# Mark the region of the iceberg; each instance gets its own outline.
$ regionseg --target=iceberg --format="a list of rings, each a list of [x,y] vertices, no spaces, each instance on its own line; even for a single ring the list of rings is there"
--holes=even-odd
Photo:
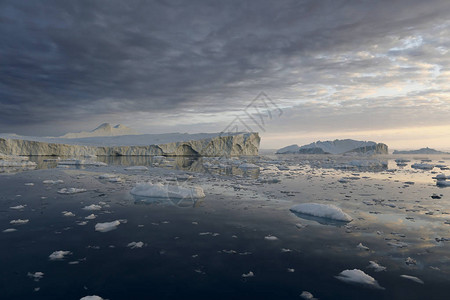
[[[400,275],[400,277],[407,279],[408,279],[415,282],[420,284],[424,284],[424,281],[417,277],[408,275]]]
[[[338,221],[349,222],[353,220],[352,217],[343,211],[338,207],[334,205],[330,204],[306,203],[301,204],[297,204],[290,208],[291,212],[308,215],[316,217],[329,219]]]
[[[49,259],[54,261],[55,260],[62,260],[66,257],[64,256],[70,255],[73,253],[69,251],[58,250],[60,251],[55,251],[51,254],[49,255]]]
[[[116,221],[101,223],[97,223],[95,226],[95,230],[101,232],[108,232],[117,229],[117,228],[120,224],[120,221],[118,220],[114,220]]]
[[[334,277],[344,282],[352,284],[356,284],[376,289],[384,289],[384,288],[380,286],[378,282],[372,277],[364,272],[358,269],[355,269],[351,270],[345,270],[343,271],[338,275]]]
[[[204,192],[202,188],[197,186],[193,187],[184,187],[176,185],[165,185],[161,183],[154,183],[156,184],[148,183],[139,183],[131,190],[131,194],[138,196],[156,198],[204,198],[205,196]]]
[[[63,188],[57,191],[59,192],[57,193],[62,194],[73,194],[85,192],[87,191],[86,189],[78,188]]]
[[[339,140],[337,139],[333,141],[319,141],[299,147],[298,145],[292,145],[279,149],[275,154],[285,154],[289,153],[294,154],[333,154],[356,153],[379,154],[388,154],[388,146],[382,143],[378,143],[371,141],[360,141],[349,139]]]

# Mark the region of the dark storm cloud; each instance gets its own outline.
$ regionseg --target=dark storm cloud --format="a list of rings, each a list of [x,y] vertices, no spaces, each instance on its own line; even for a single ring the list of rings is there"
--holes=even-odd
[[[428,30],[430,25],[445,21],[450,13],[449,1],[345,1],[341,0],[325,1],[310,0],[300,1],[162,1],[1,1],[0,6],[0,131],[23,131],[33,125],[80,118],[87,120],[95,115],[120,113],[181,111],[191,109],[201,112],[217,112],[241,106],[244,97],[255,95],[262,90],[280,90],[300,83],[345,84],[349,81],[348,77],[330,78],[326,74],[347,74],[360,71],[377,72],[390,58],[356,59],[346,62],[333,57],[340,53],[363,51],[374,45],[387,51],[398,44],[398,40],[385,38],[392,34],[408,35],[412,31]],[[423,56],[428,54],[418,51],[409,55]],[[302,74],[292,76],[297,69]],[[389,54],[395,56],[395,50]]]

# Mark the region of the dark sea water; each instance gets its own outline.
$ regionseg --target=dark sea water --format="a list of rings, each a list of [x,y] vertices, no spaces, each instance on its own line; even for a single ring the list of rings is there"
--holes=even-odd
[[[282,162],[291,169],[279,171],[270,158],[252,161],[262,167],[257,173],[240,170],[235,166],[222,170],[213,168],[205,172],[205,161],[172,159],[140,161],[108,161],[109,167],[55,168],[56,163],[45,163],[41,160],[37,170],[0,174],[0,231],[14,227],[15,232],[0,232],[0,299],[78,299],[88,295],[96,295],[109,299],[299,299],[302,291],[309,291],[318,299],[448,299],[450,292],[450,227],[450,189],[437,188],[432,178],[439,169],[432,171],[414,170],[408,167],[391,171],[394,163],[391,159],[387,168],[378,172],[313,167],[308,163],[290,157]],[[194,176],[189,183],[204,187],[205,199],[161,199],[134,197],[129,193],[136,182],[149,180],[173,183],[173,176]],[[288,210],[293,204],[306,202],[334,203],[355,218],[348,224],[298,216]],[[345,269],[359,269],[376,279],[383,290],[342,282],[334,277]],[[95,232],[95,224],[120,220],[118,228],[108,232]],[[102,173],[118,174],[123,180],[119,184],[97,178]],[[58,194],[58,190],[65,187],[85,188],[86,192],[70,195]],[[48,256],[58,250],[71,251],[64,259],[53,261]],[[130,165],[148,165],[149,171],[127,171],[123,168]],[[370,260],[388,268],[380,273],[368,268]],[[88,212],[82,208],[92,204],[101,205],[101,210]],[[401,275],[415,276],[423,280],[422,284],[400,277]],[[27,274],[42,271],[44,276],[36,281]],[[10,224],[11,220],[28,219],[28,223],[21,225]],[[47,179],[64,180],[59,184],[42,184]],[[143,247],[132,249],[128,244],[142,241]],[[265,183],[262,179],[280,179],[278,183]],[[344,183],[337,181],[344,177],[355,177]],[[95,220],[84,219],[92,213],[98,216]],[[356,247],[360,242],[370,250],[362,250]],[[416,264],[405,264],[409,256]],[[62,212],[71,212],[76,216],[64,216]],[[277,236],[276,240],[265,239],[269,236]],[[11,209],[19,205],[24,205],[23,209]],[[434,194],[439,195],[440,199],[430,198]],[[254,277],[242,277],[250,272]],[[404,247],[392,246],[401,242]]]

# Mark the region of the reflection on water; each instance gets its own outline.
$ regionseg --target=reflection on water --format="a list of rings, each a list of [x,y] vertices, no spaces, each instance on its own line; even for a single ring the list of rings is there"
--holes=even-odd
[[[139,196],[133,195],[135,205],[136,204],[143,204],[153,206],[176,206],[181,208],[185,208],[192,207],[192,208],[199,207],[203,201],[203,199],[194,198],[190,197],[180,198],[169,198],[171,197],[163,198],[155,198]]]

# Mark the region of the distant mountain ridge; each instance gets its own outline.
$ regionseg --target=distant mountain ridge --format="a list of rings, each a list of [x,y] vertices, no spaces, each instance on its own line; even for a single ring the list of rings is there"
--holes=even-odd
[[[138,135],[139,133],[132,129],[124,125],[120,124],[113,126],[109,123],[104,123],[91,131],[84,131],[76,133],[68,133],[57,138],[72,139],[80,138],[97,137],[113,136],[132,135]]]
[[[333,141],[319,141],[299,147],[299,146],[295,144],[280,149],[275,153],[280,154],[285,154],[289,153],[294,154],[333,154],[356,153],[388,154],[388,146],[382,143],[378,143],[371,141],[360,141],[349,139],[339,140],[337,139]]]
[[[393,154],[450,154],[449,152],[445,152],[436,150],[431,148],[425,147],[427,148],[423,148],[416,150],[408,150],[402,151],[394,150]]]

